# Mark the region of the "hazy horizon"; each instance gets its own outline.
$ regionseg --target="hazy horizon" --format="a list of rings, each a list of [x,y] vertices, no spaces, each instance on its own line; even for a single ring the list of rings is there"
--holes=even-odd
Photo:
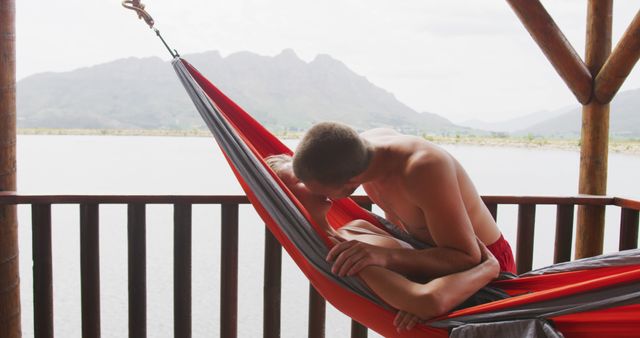
[[[186,0],[179,3],[143,0],[168,42],[182,54],[218,50],[224,56],[244,50],[271,57],[290,47],[302,59],[308,62],[319,54],[329,54],[375,84],[394,94],[400,101],[420,112],[434,112],[457,123],[473,119],[491,122],[502,121],[539,111],[557,109],[577,102],[506,2],[495,0],[471,3],[459,0],[446,2],[417,0],[395,3],[388,1],[348,2],[332,1],[319,3],[307,0],[256,1],[252,0],[218,3],[201,0]],[[19,79],[45,71],[62,72],[128,57],[160,57],[167,61],[168,53],[149,28],[131,12],[122,8],[119,1],[102,0],[90,3],[71,0],[61,3],[41,1],[17,2],[17,74]],[[586,3],[580,0],[558,2],[542,1],[579,54],[584,55]],[[637,11],[638,3],[614,2],[613,25],[613,42],[614,46]],[[636,67],[620,90],[640,88],[640,77]],[[77,16],[78,7],[92,15]],[[61,49],[61,39],[66,42]]]

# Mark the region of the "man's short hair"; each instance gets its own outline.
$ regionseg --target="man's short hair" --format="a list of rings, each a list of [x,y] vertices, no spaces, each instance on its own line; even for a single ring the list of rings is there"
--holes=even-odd
[[[342,184],[365,171],[369,164],[372,154],[371,148],[367,142],[359,136],[355,130],[344,124],[333,122],[323,122],[315,125],[308,130],[297,147],[293,160],[293,169],[296,176],[302,181],[315,181],[322,184]]]

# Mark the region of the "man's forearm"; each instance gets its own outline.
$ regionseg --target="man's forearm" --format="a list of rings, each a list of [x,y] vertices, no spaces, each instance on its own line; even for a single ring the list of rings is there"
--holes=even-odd
[[[440,247],[419,250],[411,249],[390,249],[388,259],[385,267],[391,270],[407,276],[412,276],[421,279],[431,279],[466,270],[480,264],[480,259],[476,260],[470,255],[458,250]]]

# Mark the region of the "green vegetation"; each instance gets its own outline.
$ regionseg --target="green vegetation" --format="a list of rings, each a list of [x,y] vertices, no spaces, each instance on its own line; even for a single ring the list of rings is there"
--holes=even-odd
[[[523,136],[510,136],[503,133],[493,133],[495,134],[480,136],[476,135],[456,134],[439,135],[433,134],[422,134],[421,136],[427,140],[439,144],[450,144],[480,146],[503,147],[536,148],[555,149],[579,151],[580,143],[579,139],[535,137],[531,135]],[[184,130],[156,129],[145,130],[137,129],[63,129],[41,128],[19,128],[17,134],[26,135],[99,135],[122,136],[155,136],[178,137],[211,137],[209,130],[197,129]],[[640,139],[614,139],[609,140],[609,148],[611,152],[640,155]],[[296,139],[302,137],[303,131],[282,130],[273,132],[276,136],[282,139]]]
[[[560,150],[579,151],[580,147],[580,140],[573,138],[550,138],[531,136],[533,135],[519,136],[491,135],[484,136],[464,135],[457,135],[453,136],[430,136],[425,138],[429,141],[440,144],[457,144],[464,145],[506,147],[533,148],[560,149]],[[609,140],[609,151],[617,153],[622,153],[640,155],[640,139],[626,139],[614,138]]]

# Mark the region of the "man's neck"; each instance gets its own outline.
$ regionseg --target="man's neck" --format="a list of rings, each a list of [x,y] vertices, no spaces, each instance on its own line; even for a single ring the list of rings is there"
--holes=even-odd
[[[364,184],[374,181],[382,180],[392,174],[397,166],[396,161],[391,160],[394,154],[387,149],[382,147],[373,147],[373,154],[370,163],[366,170],[355,178],[359,183]]]

